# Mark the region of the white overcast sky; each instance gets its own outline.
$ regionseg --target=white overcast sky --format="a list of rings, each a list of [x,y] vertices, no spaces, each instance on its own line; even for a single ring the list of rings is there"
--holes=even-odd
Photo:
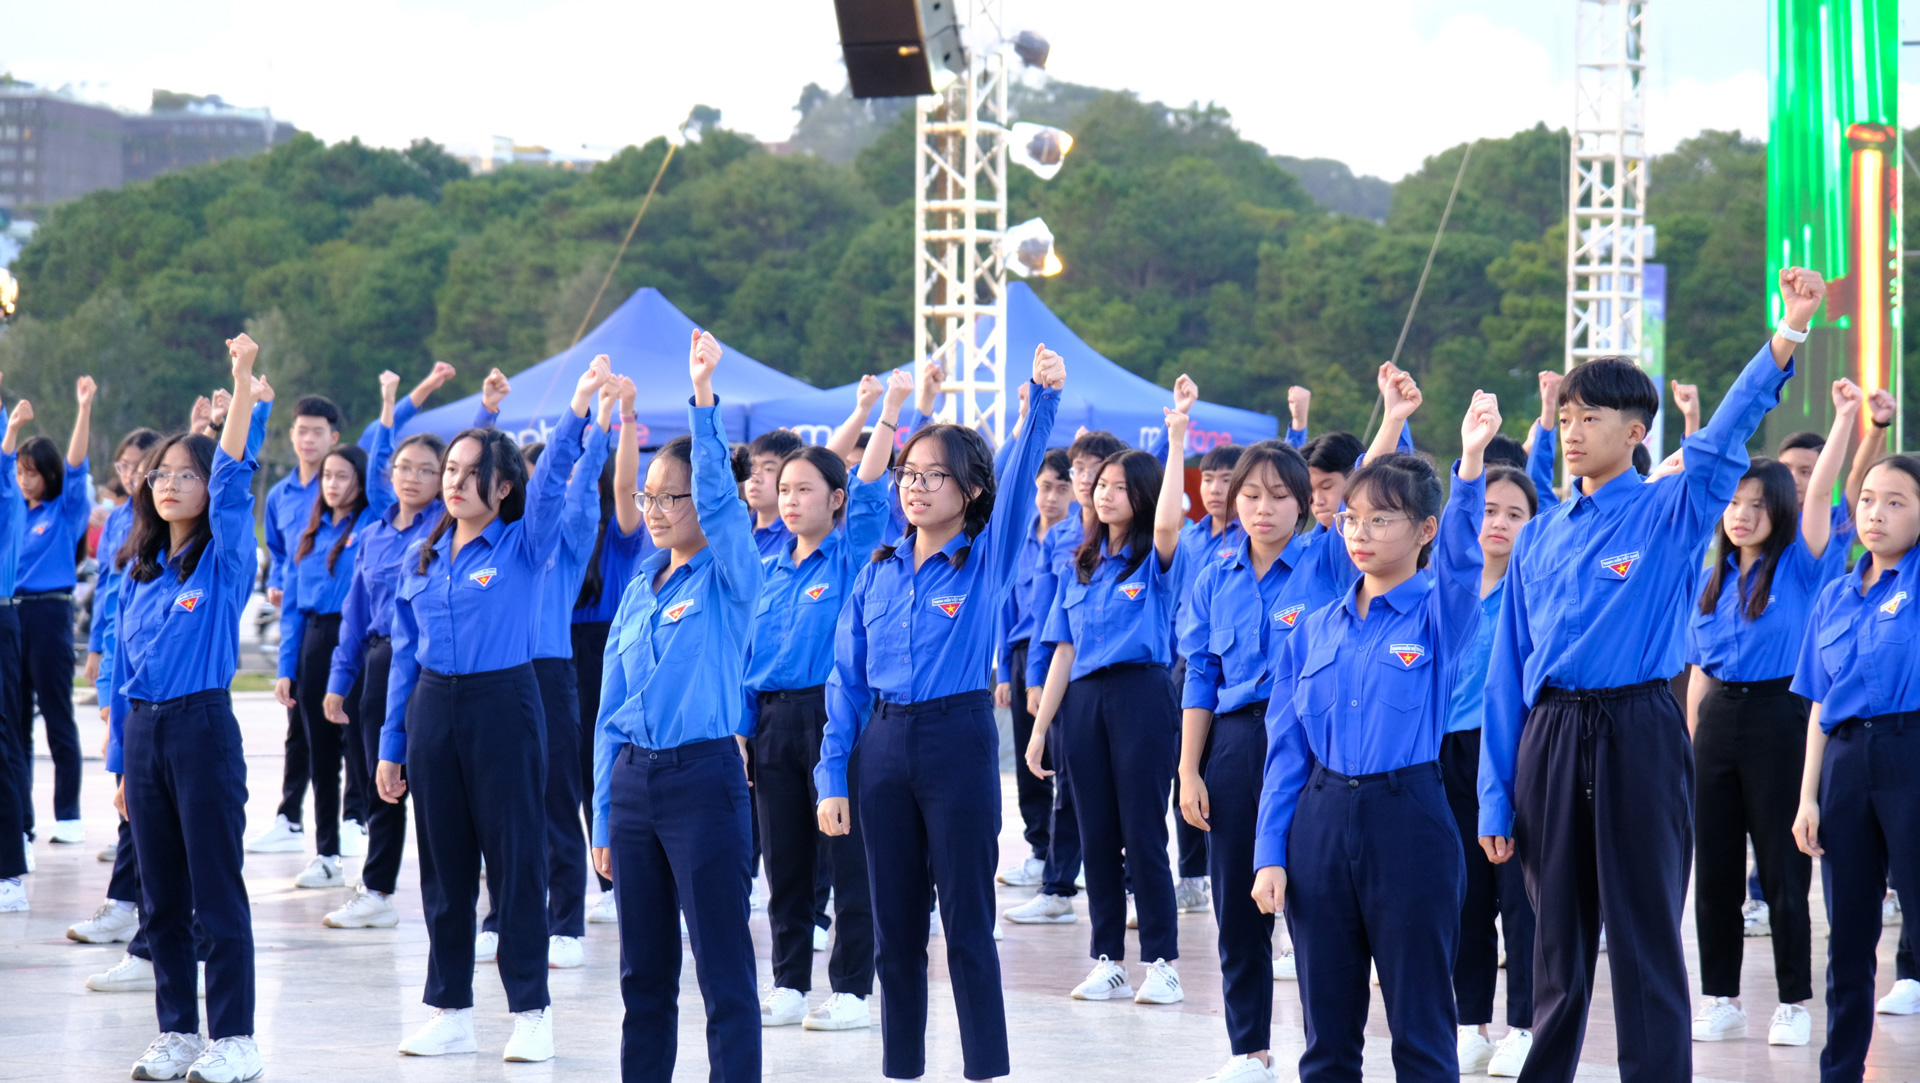
[[[351,138],[398,147],[420,136],[472,150],[493,134],[598,156],[673,128],[695,102],[722,108],[726,125],[774,141],[789,134],[800,89],[810,81],[834,89],[843,85],[832,0],[171,0],[81,0],[11,5],[0,40],[0,72],[133,108],[145,107],[152,87],[220,95],[233,104],[262,106],[329,141]],[[1172,104],[1213,101],[1230,110],[1243,134],[1279,154],[1343,159],[1357,171],[1398,179],[1432,153],[1470,137],[1503,135],[1538,121],[1565,126],[1572,108],[1573,0],[1002,0],[1005,27],[1038,29],[1053,41],[1052,73],[1071,82],[1126,89]],[[1766,134],[1766,0],[1650,0],[1648,136],[1657,152],[1708,126]],[[1920,55],[1901,64],[1909,125],[1920,118]]]

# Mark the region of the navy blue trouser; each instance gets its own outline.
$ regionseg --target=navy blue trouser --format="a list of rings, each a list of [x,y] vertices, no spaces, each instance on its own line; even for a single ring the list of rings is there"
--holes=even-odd
[[[1023,836],[1034,858],[1045,860],[1049,853],[1053,799],[1051,779],[1039,777],[1018,764],[1014,772],[1018,807],[1023,821]],[[1036,721],[1026,708],[1026,668],[1030,647],[1030,641],[1023,640],[1009,647],[1006,663],[1010,674],[1010,704],[1013,745],[1018,760],[1023,758]]]
[[[300,706],[287,708],[288,722],[287,732],[283,747],[282,800],[275,811],[295,826],[303,824],[303,807],[310,778],[310,758],[305,725]]]
[[[1062,897],[1072,897],[1080,893],[1077,881],[1081,871],[1083,855],[1071,784],[1063,752],[1063,720],[1058,713],[1047,734],[1042,760],[1044,767],[1055,772],[1049,780],[1052,786],[1052,797],[1048,820],[1049,828],[1047,849],[1040,893]],[[1032,774],[1024,767],[1024,746],[1020,749],[1021,761],[1015,769],[1019,774]]]
[[[1545,687],[1521,734],[1514,781],[1514,843],[1536,919],[1534,1042],[1521,1078],[1529,1083],[1568,1083],[1573,1077],[1583,1042],[1602,923],[1615,950],[1609,952],[1619,1065],[1623,1083],[1688,1080],[1691,1076],[1691,1014],[1681,924],[1693,847],[1694,757],[1684,718],[1665,680],[1585,693]]]
[[[1877,946],[1882,934],[1881,906],[1888,881],[1912,910],[1905,923],[1911,925],[1920,911],[1912,902],[1920,899],[1920,712],[1845,720],[1831,731],[1821,767],[1819,837],[1825,853],[1820,864],[1830,932],[1827,989],[1827,1040],[1820,1059],[1822,1083],[1857,1083],[1861,1079],[1874,1025]]]
[[[1193,879],[1210,875],[1211,864],[1208,856],[1209,834],[1188,824],[1180,813],[1178,787],[1173,785],[1170,792],[1170,807],[1178,860],[1174,870],[1180,879]],[[1178,700],[1178,690],[1183,688],[1186,666],[1185,658],[1178,658],[1172,668],[1172,682],[1176,692],[1176,707]],[[1210,743],[1202,751],[1200,769],[1204,777],[1211,748]],[[1174,776],[1178,774],[1178,739],[1175,745]]]
[[[378,796],[377,784],[372,786],[365,825],[368,839],[368,851],[362,870],[363,886],[389,896],[395,892],[407,835],[407,795],[403,793],[398,802],[391,803]],[[361,680],[361,752],[371,778],[377,771],[381,725],[377,720],[384,720],[392,653],[390,640],[383,635],[368,638]]]
[[[162,1032],[195,1033],[198,1029],[196,919],[207,940],[208,1037],[215,1040],[254,1033],[255,976],[250,904],[242,872],[247,785],[241,736],[226,689],[214,689],[159,703],[133,700],[123,726],[126,801],[136,856],[141,866],[141,904],[145,907],[147,944],[155,972],[158,1024]]]
[[[707,1020],[709,1079],[715,1083],[756,1083],[761,1079],[762,1051],[754,946],[749,926],[751,866],[750,805],[743,761],[735,737],[723,737],[658,751],[625,744],[618,752],[611,774],[608,831],[621,946],[620,988],[625,1009],[620,1056],[623,1083],[670,1083],[677,1058],[678,1008],[682,954],[678,914],[684,913]]]
[[[1533,1014],[1532,978],[1536,928],[1518,861],[1493,865],[1478,842],[1478,800],[1477,785],[1481,729],[1447,733],[1443,739],[1440,760],[1447,797],[1462,844],[1466,880],[1460,917],[1460,932],[1453,980],[1458,1024],[1476,1026],[1491,1023],[1499,970],[1499,939],[1504,932],[1508,955],[1506,1017],[1508,1027],[1531,1029]]]
[[[1209,797],[1208,872],[1212,879],[1212,903],[1217,925],[1227,1027],[1232,1055],[1242,1056],[1270,1049],[1273,998],[1272,959],[1273,916],[1261,912],[1253,899],[1255,830],[1267,748],[1266,700],[1214,718],[1209,735],[1211,754],[1201,769]]]
[[[593,822],[594,741],[601,696],[605,649],[612,623],[603,622],[577,622],[571,625],[571,638],[576,676],[576,695],[582,727],[579,754],[581,763],[582,793],[581,812],[587,825]],[[593,875],[603,893],[612,890],[611,882],[594,870]]]
[[[1920,980],[1920,963],[1916,962],[1913,930],[1920,922],[1903,922],[1896,952],[1896,979],[1901,980]]]
[[[1006,1076],[1010,1070],[1000,963],[992,935],[1001,809],[998,737],[989,694],[982,690],[905,705],[880,702],[858,745],[861,762],[858,799],[873,898],[877,971],[882,991],[883,1076],[910,1079],[924,1074],[931,891],[937,891],[960,1030],[964,1077],[977,1080]]]
[[[54,802],[55,820],[80,820],[81,752],[72,703],[74,668],[72,631],[73,615],[71,601],[28,598],[13,607],[18,613],[20,666],[14,696],[16,746],[26,754],[17,777],[24,779],[22,802],[25,829],[31,833],[36,822],[32,807],[32,719],[36,700],[42,718],[49,750],[54,766]]]
[[[1111,666],[1070,682],[1060,707],[1066,763],[1073,780],[1074,800],[1084,850],[1091,925],[1090,957],[1126,958],[1126,884],[1131,879],[1136,908],[1142,962],[1178,959],[1178,929],[1168,845],[1166,813],[1178,746],[1179,710],[1167,667],[1147,664]]]
[[[336,857],[340,856],[340,824],[343,818],[363,822],[368,812],[357,803],[368,788],[353,781],[368,774],[363,753],[362,713],[361,709],[364,672],[344,698],[348,724],[335,724],[324,715],[324,702],[331,660],[340,632],[341,614],[308,613],[299,654],[294,690],[306,736],[314,801],[314,840],[317,854]],[[342,788],[343,767],[348,783]]]
[[[532,660],[547,722],[547,769],[544,798],[546,814],[545,840],[548,874],[548,935],[578,937],[585,934],[584,895],[588,862],[586,841],[579,810],[583,799],[578,747],[581,737],[572,659],[538,658]],[[498,908],[491,906],[482,926],[486,931],[498,932]],[[496,874],[489,866],[487,876],[490,899],[496,892]]]
[[[134,840],[129,821],[121,819],[118,826],[117,844],[106,898],[134,905],[137,925],[135,934],[128,942],[127,953],[150,962],[151,954],[148,944],[148,909],[141,892],[141,883]],[[199,962],[207,961],[210,945],[205,931],[196,917],[194,924],[195,956]]]
[[[1452,979],[1465,871],[1439,765],[1432,761],[1388,772],[1349,778],[1315,765],[1300,796],[1288,843],[1287,914],[1292,925],[1307,1043],[1297,1068],[1301,1083],[1359,1080],[1370,997],[1370,963],[1378,966],[1391,1039],[1395,1078],[1402,1083],[1456,1083],[1459,1075]]]
[[[16,878],[26,873],[23,836],[31,793],[22,787],[30,784],[24,765],[25,755],[16,743],[19,728],[15,722],[19,659],[19,626],[16,608],[8,598],[0,607],[0,878]]]
[[[547,890],[543,795],[547,771],[544,715],[532,664],[473,674],[447,675],[424,669],[405,710],[408,739],[406,767],[418,832],[422,902],[430,941],[425,1003],[436,1008],[470,1008],[473,1003],[475,916],[481,860],[499,877],[493,903],[501,918],[497,963],[511,1012],[536,1010],[549,1005],[545,902]]]
[[[755,807],[761,823],[764,862],[770,886],[768,913],[772,936],[772,964],[774,985],[806,992],[811,990],[812,946],[821,842],[827,842],[838,920],[828,970],[832,991],[866,997],[872,994],[874,971],[872,900],[855,801],[850,834],[828,838],[818,831],[817,798],[812,779],[827,718],[823,687],[761,693],[756,737]],[[849,790],[858,794],[858,753],[848,761]]]

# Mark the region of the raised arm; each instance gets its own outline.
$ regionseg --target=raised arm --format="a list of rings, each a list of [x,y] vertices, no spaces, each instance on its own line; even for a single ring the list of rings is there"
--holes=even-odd
[[[1881,388],[1874,391],[1866,400],[1864,408],[1868,411],[1871,423],[1859,445],[1846,481],[1845,496],[1847,516],[1850,520],[1857,504],[1866,473],[1878,462],[1885,452],[1888,431],[1898,412],[1897,401],[1888,390]]]
[[[1198,397],[1197,385],[1185,373],[1175,381],[1174,406],[1165,412],[1167,435],[1166,461],[1161,489],[1157,499],[1153,534],[1155,551],[1163,571],[1172,566],[1178,547],[1180,533],[1184,520],[1185,446],[1191,410]]]
[[[912,379],[904,370],[894,369],[884,384],[881,413],[867,447],[864,451],[857,476],[862,482],[873,483],[880,481],[886,473],[902,407],[913,389]],[[862,398],[866,399],[866,385],[863,377]],[[875,385],[881,382],[875,377]]]
[[[723,584],[738,599],[757,600],[764,582],[764,570],[752,533],[752,519],[740,495],[732,468],[732,456],[720,418],[717,399],[711,381],[723,354],[719,342],[708,332],[694,331],[688,365],[694,392],[689,409],[689,428],[692,434],[692,489],[697,519],[720,567]]]
[[[446,384],[457,373],[453,365],[441,361],[436,361],[427,377],[423,378],[407,397],[415,411],[424,407],[428,398]]]
[[[1776,331],[1769,344],[1775,365],[1782,371],[1788,371],[1797,343],[1804,341],[1812,319],[1824,302],[1828,287],[1820,274],[1807,268],[1787,267],[1780,272],[1779,280],[1784,309],[1782,325],[1798,335],[1795,339]]]
[[[231,368],[234,384],[228,418],[250,415],[254,396],[252,370],[258,351],[258,345],[247,335],[243,333],[227,342],[232,362]],[[227,424],[221,434],[220,446],[229,458],[239,461],[247,459],[246,445],[250,426]]]
[[[524,536],[529,557],[536,566],[543,564],[560,543],[566,487],[574,465],[583,453],[583,438],[589,413],[599,389],[610,377],[610,360],[605,354],[596,356],[577,382],[571,402],[571,409],[536,464],[529,482],[524,520],[528,524]]]
[[[1037,345],[1033,362],[1031,424],[1019,434],[1005,468],[1004,483],[999,487],[988,527],[975,542],[975,558],[989,561],[990,577],[984,580],[995,593],[986,603],[995,607],[1011,583],[1011,574],[1023,540],[1020,533],[1029,525],[1037,484],[1037,474],[1045,455],[1047,435],[1051,433],[1066,378],[1065,360],[1042,344]]]
[[[372,441],[367,448],[368,456],[366,493],[369,507],[362,513],[362,524],[384,517],[397,501],[390,474],[390,466],[395,444],[395,400],[399,379],[396,373],[384,372],[380,379],[382,410],[380,421],[371,429]]]
[[[937,415],[944,392],[944,385],[946,373],[943,365],[937,362],[926,364],[923,370],[916,407],[921,419],[933,420]],[[962,420],[956,416],[956,421]]]
[[[620,424],[615,459],[614,491],[615,499],[615,515],[621,535],[631,536],[641,527],[642,515],[632,496],[638,491],[639,454],[638,449],[638,423],[635,411],[636,385],[629,377],[620,376],[618,393]]]
[[[1680,410],[1683,420],[1683,436],[1691,435],[1701,427],[1701,410],[1699,393],[1697,385],[1689,384],[1681,384],[1676,380],[1670,382],[1670,388],[1676,407]]]
[[[0,440],[0,453],[9,456],[16,456],[23,428],[34,418],[34,411],[30,401],[21,398],[16,404],[7,419],[4,438]],[[12,465],[8,464],[9,477],[12,472]]]
[[[563,543],[584,562],[590,556],[599,523],[599,482],[609,450],[609,436],[607,428],[611,423],[614,395],[612,381],[601,389],[598,423],[588,427],[584,449],[569,477],[563,511]]]
[[[1828,438],[1819,455],[1807,485],[1800,514],[1800,533],[1810,554],[1817,560],[1825,555],[1832,533],[1832,517],[1829,511],[1833,491],[1850,437],[1857,423],[1864,399],[1860,388],[1851,381],[1844,378],[1833,383],[1831,393],[1835,414]]]
[[[1502,424],[1496,396],[1477,390],[1461,425],[1462,455],[1454,470],[1447,502],[1441,515],[1432,557],[1441,616],[1439,626],[1448,641],[1450,663],[1468,653],[1478,633],[1481,609],[1480,594],[1484,555],[1479,539],[1485,512],[1484,451]]]
[[[1311,395],[1311,391],[1305,387],[1296,385],[1289,388],[1287,398],[1289,413],[1289,426],[1285,436],[1285,442],[1297,449],[1303,447],[1308,439],[1308,429]]]
[[[502,401],[511,393],[511,387],[507,377],[497,368],[493,368],[483,382],[480,406],[473,427],[490,428],[496,423]]]
[[[861,377],[855,392],[855,405],[851,413],[835,430],[824,445],[836,455],[844,459],[854,450],[875,402],[880,401],[884,388],[881,378],[867,373]],[[879,434],[877,430],[870,443],[877,442]]]
[[[76,383],[77,412],[66,458],[67,466],[75,468],[82,467],[87,461],[90,438],[90,428],[91,412],[97,389],[94,379],[90,376],[81,376]]]
[[[1402,437],[1408,420],[1422,403],[1422,395],[1412,376],[1389,362],[1381,365],[1377,374],[1377,385],[1385,403],[1385,417],[1367,450],[1369,460],[1401,450]]]

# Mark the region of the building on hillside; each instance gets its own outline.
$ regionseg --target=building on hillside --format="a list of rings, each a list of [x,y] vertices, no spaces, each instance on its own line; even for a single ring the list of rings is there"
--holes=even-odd
[[[535,165],[571,171],[586,172],[598,164],[601,159],[552,150],[544,146],[517,144],[510,136],[492,136],[477,153],[457,156],[476,173],[489,173],[509,165]]]
[[[290,123],[275,120],[269,110],[262,108],[242,108],[228,105],[216,95],[201,97],[155,91],[152,112],[125,117],[124,178],[126,182],[145,180],[164,173],[201,164],[260,153],[292,139],[296,131]]]

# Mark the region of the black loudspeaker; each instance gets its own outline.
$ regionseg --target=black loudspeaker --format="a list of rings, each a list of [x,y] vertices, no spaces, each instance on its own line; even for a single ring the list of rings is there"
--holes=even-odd
[[[963,72],[967,63],[952,5],[965,0],[834,0],[852,96],[858,98],[913,96],[933,93],[930,62]]]

